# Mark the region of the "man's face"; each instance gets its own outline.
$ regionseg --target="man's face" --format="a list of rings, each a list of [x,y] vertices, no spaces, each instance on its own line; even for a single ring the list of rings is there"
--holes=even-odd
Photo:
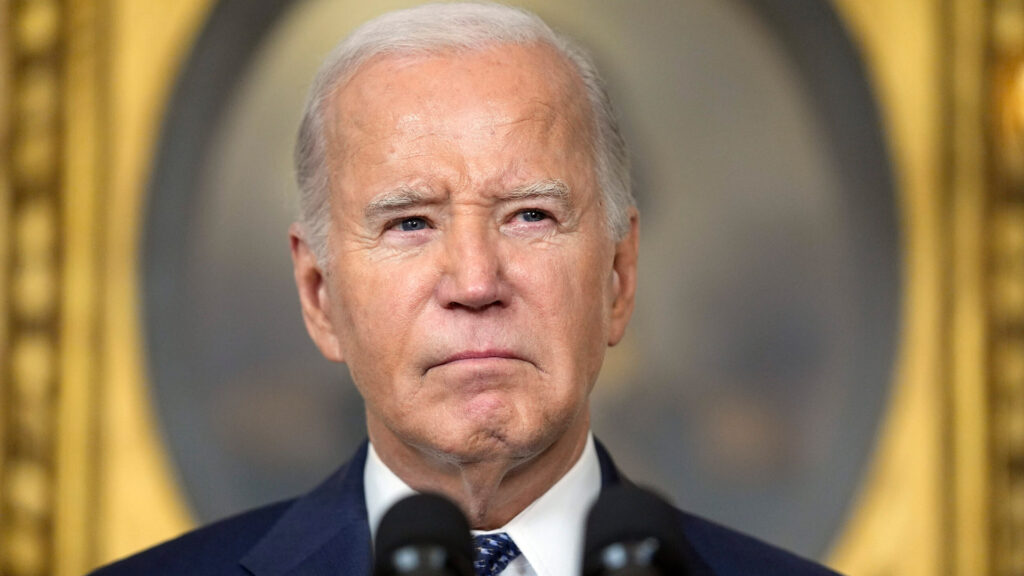
[[[635,281],[636,231],[617,244],[605,224],[605,209],[594,176],[588,145],[590,121],[581,82],[562,59],[547,47],[502,46],[478,52],[429,56],[380,57],[367,64],[335,95],[327,115],[331,182],[331,263],[320,271],[297,233],[293,233],[293,249],[306,322],[315,341],[329,359],[346,362],[367,405],[370,434],[375,443],[391,438],[429,452],[462,461],[475,461],[495,455],[529,459],[571,430],[586,431],[589,425],[587,403],[607,346],[620,340],[631,312]]]

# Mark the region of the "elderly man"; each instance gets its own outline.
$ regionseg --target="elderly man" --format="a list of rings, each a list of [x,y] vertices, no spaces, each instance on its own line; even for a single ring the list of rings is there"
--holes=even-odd
[[[591,437],[588,399],[608,347],[621,340],[632,312],[637,279],[638,217],[630,191],[627,154],[599,76],[587,55],[528,12],[490,4],[443,4],[390,13],[362,26],[339,45],[319,72],[309,98],[295,153],[303,214],[290,232],[295,277],[307,330],[325,358],[346,364],[366,404],[369,443],[313,493],[214,524],[103,570],[101,574],[249,574],[267,576],[369,573],[376,526],[392,502],[414,491],[438,492],[460,505],[476,533],[495,534],[505,561],[480,573],[564,576],[579,573],[585,513],[602,488],[622,482],[609,457]],[[694,574],[826,574],[828,570],[681,512],[678,521],[693,550]]]

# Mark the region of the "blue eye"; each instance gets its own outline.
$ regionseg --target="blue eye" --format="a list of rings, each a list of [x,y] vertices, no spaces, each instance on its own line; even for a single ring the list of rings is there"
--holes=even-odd
[[[407,232],[423,230],[427,228],[427,222],[422,218],[418,217],[404,218],[398,225],[399,229]]]
[[[537,210],[525,210],[520,213],[524,221],[529,222],[538,222],[547,219],[548,215],[544,212]]]

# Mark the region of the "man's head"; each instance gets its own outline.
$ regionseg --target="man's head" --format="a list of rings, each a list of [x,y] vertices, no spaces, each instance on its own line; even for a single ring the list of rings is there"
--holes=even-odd
[[[507,6],[483,3],[428,4],[389,13],[363,24],[336,46],[321,66],[311,88],[300,126],[295,149],[295,165],[300,194],[300,219],[307,239],[321,260],[329,258],[327,239],[330,222],[330,178],[326,146],[333,123],[346,122],[329,105],[335,91],[347,82],[366,61],[388,55],[463,53],[499,45],[544,44],[554,49],[574,68],[584,87],[584,97],[589,107],[591,129],[587,144],[590,148],[610,227],[618,238],[624,237],[629,227],[629,209],[634,207],[628,153],[602,79],[589,54],[570,39],[555,32],[534,13]]]
[[[636,218],[625,173],[609,177],[609,161],[624,170],[626,156],[608,110],[596,113],[590,82],[604,95],[592,69],[580,72],[581,53],[571,52],[534,16],[492,5],[435,5],[384,16],[362,27],[341,45],[325,72],[314,89],[299,141],[299,171],[304,195],[327,189],[325,199],[306,202],[303,223],[292,228],[292,243],[296,277],[308,330],[327,359],[346,363],[367,404],[368,429],[375,444],[408,446],[450,462],[465,463],[493,458],[527,461],[565,437],[582,438],[589,426],[587,401],[607,347],[621,339],[632,311],[636,274]],[[318,240],[316,217],[329,223]],[[616,152],[597,155],[612,138]]]

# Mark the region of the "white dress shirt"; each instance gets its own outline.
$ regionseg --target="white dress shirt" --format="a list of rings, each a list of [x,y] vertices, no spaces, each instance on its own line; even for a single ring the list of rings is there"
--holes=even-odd
[[[586,515],[599,493],[601,486],[601,472],[592,434],[588,434],[586,445],[580,457],[567,473],[546,492],[501,528],[489,531],[473,531],[473,535],[506,532],[523,552],[501,572],[501,576],[563,576],[580,572]],[[375,541],[378,524],[386,511],[396,502],[415,492],[382,462],[371,444],[369,448],[364,473],[364,487],[371,537]]]

